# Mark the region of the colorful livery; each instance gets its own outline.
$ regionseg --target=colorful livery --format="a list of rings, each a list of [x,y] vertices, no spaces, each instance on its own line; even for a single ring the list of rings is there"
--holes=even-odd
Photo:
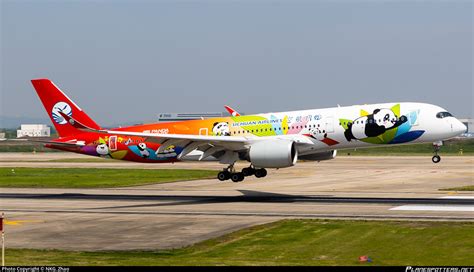
[[[266,168],[280,168],[293,166],[299,159],[320,161],[334,158],[338,149],[362,148],[376,146],[430,142],[438,143],[443,140],[457,136],[465,131],[466,127],[443,108],[425,103],[390,103],[308,110],[247,115],[241,115],[231,108],[227,107],[233,116],[200,120],[149,124],[109,129],[104,129],[96,123],[77,105],[70,99],[49,79],[34,79],[32,83],[60,137],[54,140],[45,142],[46,147],[100,157],[148,163],[163,163],[187,160],[215,160],[228,166],[218,174],[218,180],[242,181],[245,176],[254,175],[258,177],[266,176]],[[239,172],[234,168],[234,163],[239,160],[250,161],[250,165]],[[432,162],[439,162],[440,158],[436,153]]]

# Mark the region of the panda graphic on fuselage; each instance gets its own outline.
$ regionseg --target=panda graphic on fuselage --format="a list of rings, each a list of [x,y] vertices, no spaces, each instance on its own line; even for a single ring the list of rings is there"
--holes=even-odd
[[[103,157],[108,155],[109,153],[109,149],[107,145],[107,144],[103,143],[105,144],[100,144],[96,146],[96,151],[99,156]]]
[[[323,139],[327,138],[327,133],[325,127],[325,125],[320,123],[316,123],[318,124],[309,125],[310,129],[309,131],[311,136],[312,137],[320,141],[325,140]],[[313,127],[312,129],[310,128]]]
[[[351,141],[353,139],[363,139],[369,137],[375,137],[383,134],[388,130],[396,128],[401,125],[407,121],[407,116],[402,116],[398,118],[392,110],[388,109],[375,109],[372,114],[358,118],[352,122],[347,124],[347,128],[344,133],[345,137],[347,141]]]
[[[230,136],[230,131],[229,124],[226,122],[218,122],[214,123],[212,131],[215,136]]]
[[[148,152],[146,143],[140,143],[137,145],[138,151],[139,149],[140,155],[144,158],[148,158],[150,155],[149,150]]]

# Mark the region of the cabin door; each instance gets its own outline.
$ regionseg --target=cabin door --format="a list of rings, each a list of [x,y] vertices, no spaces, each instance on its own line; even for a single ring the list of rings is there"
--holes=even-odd
[[[334,118],[332,117],[327,117],[325,120],[325,129],[327,133],[333,133],[334,131]]]

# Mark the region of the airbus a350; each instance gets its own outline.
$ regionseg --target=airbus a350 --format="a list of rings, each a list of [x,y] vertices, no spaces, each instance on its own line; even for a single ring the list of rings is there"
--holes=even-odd
[[[466,131],[466,126],[444,109],[438,106],[424,103],[399,102],[283,112],[277,112],[248,115],[240,115],[235,110],[228,108],[233,116],[200,120],[147,124],[109,129],[105,129],[96,123],[49,79],[33,79],[32,83],[59,135],[58,139],[43,141],[46,147],[93,156],[146,163],[167,163],[190,160],[215,160],[226,166],[216,177],[220,180],[242,181],[247,176],[266,177],[268,168],[281,168],[294,166],[298,160],[315,161],[329,160],[336,157],[337,150],[421,143],[434,143],[434,155],[431,160],[437,164],[441,159],[437,152],[442,141],[460,135]],[[239,160],[248,161],[250,165],[238,171],[233,165]]]

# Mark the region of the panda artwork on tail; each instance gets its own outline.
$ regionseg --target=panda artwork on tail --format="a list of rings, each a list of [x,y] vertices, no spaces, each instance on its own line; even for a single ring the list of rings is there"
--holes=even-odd
[[[349,141],[353,139],[357,140],[366,138],[371,137],[375,137],[381,135],[387,131],[398,127],[404,123],[408,120],[406,116],[402,116],[398,118],[395,114],[391,109],[375,109],[371,115],[363,116],[358,118],[352,122],[348,123],[347,128],[344,133],[345,138]]]

